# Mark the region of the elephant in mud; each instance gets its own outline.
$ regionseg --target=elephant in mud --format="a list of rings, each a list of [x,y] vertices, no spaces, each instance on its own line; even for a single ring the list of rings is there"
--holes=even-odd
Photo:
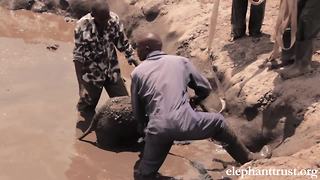
[[[135,144],[140,136],[137,131],[137,123],[134,118],[131,103],[131,99],[128,95],[123,97],[119,97],[111,98],[105,103],[103,107],[101,107],[94,117],[89,127],[79,139],[82,140],[86,136],[94,130],[96,134],[98,146],[103,147],[111,147],[126,146]]]
[[[131,99],[128,95],[123,97],[110,98],[99,110],[94,117],[89,127],[79,139],[81,140],[93,131],[95,131],[99,147],[115,147],[130,146],[135,145],[141,135],[137,131],[137,123],[134,118],[131,103]],[[268,144],[273,140],[281,139],[284,128],[279,126],[274,129],[272,134],[268,134],[268,132],[261,129],[262,126],[266,126],[271,123],[269,120],[267,124],[261,125],[264,123],[260,120],[250,121],[233,117],[227,117],[226,120],[229,125],[234,129],[237,135],[244,143],[249,148],[254,151],[259,151],[263,145]],[[215,109],[220,109],[221,105],[217,96],[211,95],[201,104],[206,110],[211,112]],[[279,119],[276,117],[271,117],[267,119]],[[271,114],[275,115],[275,111],[273,109]],[[282,112],[286,112],[282,109],[277,107]],[[291,114],[288,111],[287,114]]]
[[[137,122],[134,117],[131,104],[131,98],[128,96],[121,97],[116,97],[108,99],[106,103],[102,106],[93,118],[88,128],[79,139],[80,141],[93,131],[95,131],[96,135],[97,141],[98,146],[103,147],[110,147],[127,146],[134,145],[142,135],[137,132]],[[208,111],[217,108],[221,108],[219,103],[212,103],[219,99],[215,95],[210,95],[208,100],[203,102],[203,105],[207,107]]]
[[[140,136],[137,131],[137,123],[134,118],[131,103],[131,99],[129,96],[110,98],[99,110],[93,118],[88,128],[79,139],[80,141],[93,131],[95,131],[97,140],[96,140],[98,147],[109,147],[128,146],[132,145],[136,143]],[[212,94],[201,104],[202,108],[197,108],[198,110],[205,109],[205,111],[215,111],[214,109],[221,108],[221,104],[217,102],[218,97]],[[244,140],[245,144],[251,146],[256,144],[255,130],[252,129],[246,133],[240,133],[240,138]],[[232,128],[238,129],[239,127],[243,128],[244,123],[231,121]],[[245,129],[249,130],[248,128]]]

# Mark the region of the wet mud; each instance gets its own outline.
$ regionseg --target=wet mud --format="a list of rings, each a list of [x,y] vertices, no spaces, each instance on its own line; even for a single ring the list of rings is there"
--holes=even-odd
[[[77,115],[75,108],[78,98],[78,88],[72,60],[73,38],[73,23],[66,23],[62,17],[51,14],[36,14],[25,10],[11,11],[0,9],[1,20],[0,29],[0,81],[1,85],[0,92],[0,129],[2,133],[0,149],[0,170],[0,179],[12,180],[25,179],[69,180],[104,179],[133,179],[134,166],[139,157],[139,153],[126,150],[112,151],[99,148],[94,144],[76,141],[80,131],[76,129]],[[198,177],[198,173],[187,160],[170,155],[160,170],[162,173],[177,177],[187,176],[192,177]],[[183,151],[183,146],[173,146],[173,151],[182,154],[194,146],[195,150],[207,149],[207,142],[193,145]],[[120,56],[121,65],[123,76],[127,80],[126,85],[130,87],[129,76],[132,69]],[[85,139],[95,143],[95,134],[91,134]],[[98,107],[103,105],[107,98],[104,92]]]
[[[64,23],[63,18],[51,15],[44,15],[40,16],[26,11],[12,12],[0,8],[0,17],[1,21],[0,30],[0,61],[1,65],[0,74],[1,91],[0,100],[0,120],[1,124],[0,128],[4,135],[0,137],[1,142],[0,153],[0,167],[1,171],[0,175],[0,179],[14,180],[17,179],[64,179],[64,172],[69,166],[71,162],[70,155],[72,153],[74,140],[66,137],[73,137],[75,132],[73,125],[76,115],[73,106],[76,97],[74,92],[76,88],[72,66],[71,56],[72,44],[70,43],[71,25]],[[46,47],[54,42],[60,45],[55,53],[47,50]]]
[[[78,88],[72,60],[73,38],[73,24],[66,23],[63,17],[50,14],[36,14],[23,10],[14,12],[0,9],[1,18],[0,33],[0,61],[1,65],[0,74],[1,91],[0,100],[0,129],[3,134],[0,138],[1,142],[0,149],[0,179],[12,180],[23,179],[46,179],[51,180],[62,179],[100,179],[95,177],[118,179],[131,179],[133,165],[138,157],[136,153],[116,154],[99,149],[89,144],[76,141],[76,126],[77,116],[75,107],[78,97]],[[99,171],[103,172],[104,168],[108,170],[100,177]],[[130,68],[122,72],[128,75]],[[53,52],[47,47],[55,47]],[[125,169],[128,173],[121,171]],[[102,99],[106,99],[105,95]]]
[[[2,133],[0,137],[0,179],[16,180],[21,179],[76,180],[133,179],[134,166],[139,157],[139,153],[125,149],[111,150],[101,149],[94,144],[96,138],[93,132],[85,138],[89,143],[75,140],[82,132],[75,128],[78,119],[75,108],[78,98],[78,88],[72,60],[73,38],[74,23],[66,23],[64,17],[46,13],[33,13],[24,10],[10,11],[0,8],[0,84],[0,129]],[[269,36],[264,36],[255,43],[248,37],[233,43],[227,42],[229,30],[230,2],[222,2],[221,25],[217,31],[219,35],[213,47],[215,51],[213,63],[218,67],[218,76],[223,82],[228,101],[227,120],[250,149],[256,151],[267,142],[275,148],[275,156],[291,155],[306,147],[310,147],[319,142],[318,124],[319,114],[318,76],[319,70],[310,75],[289,81],[282,81],[276,78],[277,74],[258,69],[259,63],[265,59],[273,48]],[[166,52],[180,54],[191,58],[196,66],[208,75],[212,69],[212,64],[203,57],[207,27],[206,23],[209,17],[210,7],[196,7],[193,1],[174,1],[166,1],[155,8],[154,3],[136,2],[134,6],[123,6],[123,1],[111,1],[111,9],[118,13],[126,25],[127,34],[131,37],[146,30],[159,33],[164,40]],[[205,172],[215,179],[226,177],[224,169],[237,165],[220,146],[208,141],[208,140],[192,142],[188,145],[174,145],[160,172],[179,179],[198,179],[205,178],[201,172]],[[123,57],[119,54],[122,73],[128,88],[130,87],[130,73],[133,68],[126,63]],[[269,2],[269,10],[266,15],[270,17],[276,16],[277,5]],[[272,19],[268,17],[263,30],[271,35]],[[108,98],[104,91],[98,106],[102,106]],[[200,170],[204,167],[205,171]]]

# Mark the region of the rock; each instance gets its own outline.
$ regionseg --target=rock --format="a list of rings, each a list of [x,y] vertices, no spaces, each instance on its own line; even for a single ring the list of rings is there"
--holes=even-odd
[[[7,1],[9,5],[9,8],[13,10],[17,10],[22,9],[31,10],[35,12],[40,12],[38,13],[46,12],[50,10],[55,10],[62,9],[64,10],[68,8],[69,6],[69,5],[68,1],[64,0],[14,0],[12,1],[6,0],[3,2]]]
[[[45,2],[36,1],[32,7],[32,11],[40,13],[47,12],[49,9]]]
[[[15,10],[23,9],[30,10],[35,2],[35,0],[14,0],[10,2],[9,7],[10,9]]]
[[[129,3],[129,5],[134,5],[139,1],[137,0],[130,0]]]
[[[137,130],[137,124],[134,118],[131,105],[131,98],[127,96],[125,97],[118,97],[109,99],[106,103],[98,112],[92,121],[96,121],[96,126],[95,130],[97,138],[97,142],[99,146],[105,147],[116,146],[120,146],[132,144],[136,143],[139,137]]]
[[[160,13],[160,3],[150,3],[146,5],[141,8],[142,9],[142,13],[143,13],[146,19],[146,20],[150,22],[155,20],[158,16]]]
[[[70,5],[68,1],[69,0],[59,0],[59,5],[62,10],[66,10]]]
[[[58,44],[54,44],[52,45],[48,45],[46,48],[47,50],[52,51],[56,51],[59,47],[59,45]]]
[[[72,17],[79,19],[90,12],[91,10],[91,2],[87,0],[70,0],[69,3],[70,6],[68,10]]]

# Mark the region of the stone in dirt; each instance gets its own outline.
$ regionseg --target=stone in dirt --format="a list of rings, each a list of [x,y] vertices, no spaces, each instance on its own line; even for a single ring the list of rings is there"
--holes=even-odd
[[[148,3],[148,4],[142,7],[141,10],[142,8],[142,13],[143,13],[146,19],[146,20],[150,22],[155,20],[158,16],[159,15],[161,10],[160,9],[161,3]]]
[[[58,50],[59,46],[58,44],[52,44],[54,45],[49,45],[45,48],[50,51],[54,51]]]

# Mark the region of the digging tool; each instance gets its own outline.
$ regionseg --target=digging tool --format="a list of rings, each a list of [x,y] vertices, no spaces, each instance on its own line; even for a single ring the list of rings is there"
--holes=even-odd
[[[208,41],[208,50],[212,50],[211,49],[212,44],[216,29],[217,22],[218,16],[218,12],[219,8],[220,0],[215,0],[215,1],[213,5],[212,12],[210,20],[209,34]]]
[[[218,12],[219,8],[220,0],[215,0],[215,2],[214,2],[211,16],[210,20],[209,35],[208,44],[207,46],[208,52],[211,52],[211,48],[214,37],[216,30],[217,21],[218,17]],[[214,79],[218,89],[219,98],[222,106],[221,110],[219,111],[220,113],[224,111],[226,108],[225,94],[220,81],[217,76],[215,71],[213,69],[212,71],[212,75]],[[200,104],[201,108],[205,111],[210,111],[202,104]],[[209,59],[210,61],[211,57],[209,54]]]

